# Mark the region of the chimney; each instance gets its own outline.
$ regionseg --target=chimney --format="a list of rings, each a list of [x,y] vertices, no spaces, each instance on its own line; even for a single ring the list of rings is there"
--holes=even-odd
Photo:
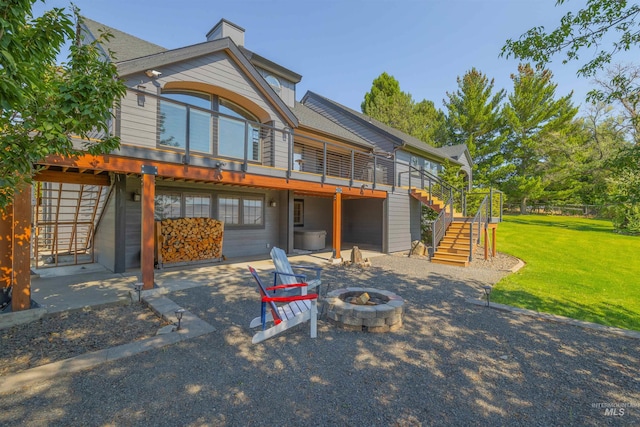
[[[236,45],[240,46],[244,46],[244,35],[245,29],[224,19],[222,19],[206,34],[207,41],[210,41],[227,37],[231,38]]]

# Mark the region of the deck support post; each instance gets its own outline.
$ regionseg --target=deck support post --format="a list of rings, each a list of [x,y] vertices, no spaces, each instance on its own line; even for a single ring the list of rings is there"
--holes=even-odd
[[[31,186],[28,186],[20,191],[14,194],[13,209],[12,248],[12,271],[13,275],[12,280],[12,311],[16,312],[29,309],[31,308],[31,283],[30,256],[31,234]]]
[[[141,220],[141,280],[143,284],[143,290],[153,289],[154,285],[154,259],[155,225],[154,213],[155,205],[155,177],[157,173],[157,168],[153,166],[142,165],[142,197]]]
[[[12,282],[13,262],[12,246],[13,234],[13,205],[11,204],[4,209],[0,209],[0,289],[9,288]]]
[[[333,199],[333,260],[341,260],[341,241],[342,219],[342,193],[340,188],[336,188],[336,192]]]
[[[488,256],[489,252],[488,247],[489,241],[488,237],[489,237],[488,233],[488,229],[485,225],[484,230],[484,259],[487,260],[488,260]]]
[[[496,231],[497,227],[492,227],[492,256],[495,257],[497,252],[496,243],[496,235],[497,235]]]

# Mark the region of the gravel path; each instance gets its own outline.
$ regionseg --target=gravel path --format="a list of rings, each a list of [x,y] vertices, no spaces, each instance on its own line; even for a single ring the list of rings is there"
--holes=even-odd
[[[472,425],[640,425],[640,341],[575,327],[497,311],[465,303],[465,297],[481,297],[481,286],[494,283],[507,273],[492,269],[458,268],[431,264],[421,259],[396,256],[372,257],[372,268],[327,267],[323,273],[324,290],[363,285],[390,290],[405,298],[404,328],[395,333],[369,334],[339,330],[321,319],[317,339],[311,340],[305,323],[259,345],[251,345],[248,323],[259,311],[258,295],[248,277],[234,285],[206,286],[175,292],[168,297],[216,327],[215,333],[104,365],[79,374],[64,375],[25,390],[2,396],[1,425],[37,426],[50,425],[145,425],[165,426],[228,425],[334,425],[339,426]],[[597,404],[627,406],[622,416],[608,416]]]

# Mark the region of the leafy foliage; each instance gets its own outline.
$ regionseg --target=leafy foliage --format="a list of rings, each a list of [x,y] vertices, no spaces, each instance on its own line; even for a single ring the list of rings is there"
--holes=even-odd
[[[612,162],[612,167],[615,172],[612,176],[608,178],[608,192],[611,202],[615,203],[614,214],[614,227],[618,230],[625,233],[640,234],[640,146],[635,145],[622,150],[619,154]]]
[[[109,135],[109,126],[113,108],[126,91],[125,85],[117,79],[117,71],[114,64],[105,60],[97,46],[108,34],[89,44],[82,44],[73,21],[81,19],[77,8],[70,14],[61,9],[52,9],[39,18],[32,18],[32,7],[36,0],[15,0],[3,10],[4,15],[0,21],[0,82],[0,208],[10,203],[16,190],[30,183],[35,172],[33,165],[49,155],[73,156],[86,152],[93,154],[108,153],[119,146],[119,140]],[[75,40],[70,49],[69,62],[58,66],[55,62],[57,55],[67,40]],[[72,137],[89,142],[74,146]]]
[[[604,76],[598,76],[593,80],[599,87],[599,89],[595,89],[589,93],[589,98],[595,103],[605,103],[620,106],[624,120],[619,124],[623,131],[630,136],[632,140],[636,143],[640,142],[640,66],[632,65],[624,65],[618,64],[608,68],[607,69]]]
[[[527,31],[517,40],[508,39],[503,47],[501,55],[508,57],[512,56],[524,60],[530,60],[541,66],[548,64],[554,55],[564,52],[565,56],[562,62],[566,63],[575,60],[580,60],[579,52],[583,49],[600,49],[603,43],[609,42],[605,36],[611,32],[618,35],[607,47],[593,53],[592,59],[588,61],[579,69],[578,74],[586,76],[592,76],[600,69],[611,62],[613,56],[620,51],[627,51],[640,42],[640,5],[631,3],[625,0],[587,0],[586,7],[576,12],[569,12],[562,18],[558,27],[552,31],[546,32],[544,27],[535,27]],[[557,0],[556,5],[564,4],[567,0]]]

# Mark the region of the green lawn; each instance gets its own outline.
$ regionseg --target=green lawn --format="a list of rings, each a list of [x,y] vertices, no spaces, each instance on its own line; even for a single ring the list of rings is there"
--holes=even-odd
[[[512,215],[504,217],[504,222],[499,225],[497,234],[499,251],[516,256],[526,262],[526,266],[517,273],[507,276],[495,286],[491,296],[492,301],[616,327],[640,330],[640,237],[626,236],[613,233],[611,223],[607,221],[570,217],[531,215],[519,216]]]

